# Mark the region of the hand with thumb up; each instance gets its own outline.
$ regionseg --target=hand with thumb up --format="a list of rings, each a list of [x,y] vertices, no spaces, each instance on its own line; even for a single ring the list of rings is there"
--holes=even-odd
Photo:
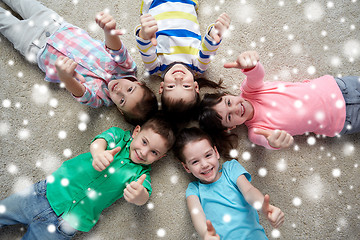
[[[114,158],[114,156],[122,149],[119,147],[117,147],[111,150],[107,150],[92,152],[93,160],[92,165],[96,171],[102,171],[104,170],[110,165]]]
[[[283,130],[268,130],[257,128],[255,130],[254,128],[254,133],[259,135],[263,135],[268,141],[269,145],[274,148],[283,149],[281,148],[286,148],[292,145],[294,140],[292,136],[290,134]]]
[[[284,220],[284,214],[281,210],[280,208],[274,206],[269,203],[270,199],[270,196],[266,194],[264,197],[264,201],[262,207],[262,211],[263,213],[270,223],[274,228],[278,228],[283,224]]]
[[[210,220],[207,220],[206,223],[207,226],[207,230],[204,237],[204,240],[220,240],[220,236],[217,234],[215,229],[212,224]]]
[[[146,174],[142,174],[138,180],[136,181],[134,181],[127,185],[127,186],[124,190],[124,197],[127,202],[132,203],[136,205],[144,205],[147,201],[149,199],[149,195],[148,192],[142,184],[146,178]]]

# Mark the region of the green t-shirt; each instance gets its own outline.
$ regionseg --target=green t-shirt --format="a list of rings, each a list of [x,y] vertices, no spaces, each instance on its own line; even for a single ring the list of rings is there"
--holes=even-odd
[[[123,192],[127,184],[138,179],[143,174],[147,175],[143,185],[148,191],[150,196],[152,192],[150,174],[151,166],[133,163],[129,157],[130,144],[132,140],[130,131],[124,131],[119,128],[114,127],[95,137],[93,141],[99,138],[105,139],[108,143],[107,150],[120,146],[122,150],[114,156],[114,160],[104,171],[100,172],[95,170],[92,165],[92,156],[90,152],[82,154],[74,158],[64,162],[60,168],[47,178],[47,197],[50,204],[53,209],[58,216],[62,214],[62,216],[71,226],[80,231],[87,232],[95,225],[99,218],[102,211],[123,196]]]

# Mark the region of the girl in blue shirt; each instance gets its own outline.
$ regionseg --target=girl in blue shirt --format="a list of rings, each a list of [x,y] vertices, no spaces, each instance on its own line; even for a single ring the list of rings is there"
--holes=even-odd
[[[251,177],[249,173],[235,160],[225,162],[220,171],[219,154],[210,137],[199,128],[190,128],[182,130],[177,138],[174,148],[175,155],[178,157],[186,171],[193,174],[199,180],[190,183],[186,192],[187,203],[194,226],[196,230],[203,239],[252,239],[256,240],[267,239],[264,229],[259,222],[259,217],[256,210],[261,210],[274,228],[280,227],[284,221],[284,213],[278,208],[269,203],[269,195],[264,195],[250,183]]]

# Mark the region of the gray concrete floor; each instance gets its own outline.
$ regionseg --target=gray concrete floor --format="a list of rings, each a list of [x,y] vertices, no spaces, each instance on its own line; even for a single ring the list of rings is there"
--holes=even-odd
[[[216,81],[223,78],[230,92],[239,93],[238,87],[244,77],[239,71],[222,69],[223,62],[232,60],[242,51],[253,49],[258,51],[266,71],[266,80],[300,81],[328,74],[335,75],[360,75],[360,1],[300,1],[276,1],[200,0],[199,17],[202,32],[221,12],[227,12],[232,17],[232,27],[205,76]],[[91,138],[112,126],[119,126],[127,130],[133,128],[123,120],[114,107],[94,109],[79,104],[61,87],[43,81],[44,74],[34,65],[27,62],[4,37],[0,35],[0,77],[1,81],[0,96],[0,197],[4,198],[19,189],[46,177],[68,159],[68,152],[73,157],[88,150]],[[295,147],[280,151],[272,151],[251,145],[246,136],[246,128],[240,128],[241,137],[238,149],[240,163],[252,174],[254,185],[261,191],[270,195],[271,203],[281,208],[286,215],[286,221],[279,230],[281,239],[360,239],[360,209],[359,150],[360,146],[359,135],[345,136],[338,138],[323,138],[312,134],[295,137]],[[153,192],[148,205],[138,208],[121,199],[104,211],[98,224],[88,233],[80,233],[74,239],[198,239],[186,208],[185,191],[191,177],[186,174],[170,152],[167,157],[154,164],[152,172]],[[139,22],[139,11],[140,1],[123,0],[119,1],[102,0],[98,1],[72,0],[40,0],[47,6],[55,10],[68,21],[85,29],[95,38],[104,39],[101,30],[95,27],[94,15],[107,7],[118,21],[120,27],[128,31],[122,38],[138,65],[138,76],[157,92],[160,79],[144,77],[144,68],[135,44],[133,30]],[[0,229],[0,239],[19,239],[24,233],[24,226],[13,226]],[[275,238],[271,226],[260,213],[260,221],[270,239]],[[307,71],[311,65],[317,70],[313,75]],[[78,125],[86,123],[86,130],[80,130]],[[61,133],[66,133],[66,138],[61,138]],[[212,90],[203,88],[202,93]],[[265,168],[267,175],[261,175]]]

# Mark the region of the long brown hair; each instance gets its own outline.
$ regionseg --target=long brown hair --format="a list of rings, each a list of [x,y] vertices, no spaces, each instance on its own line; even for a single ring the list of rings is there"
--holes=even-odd
[[[222,117],[214,110],[214,106],[221,102],[223,96],[228,94],[224,92],[220,92],[222,93],[217,93],[205,94],[203,99],[200,104],[199,109],[199,113],[198,117],[199,123],[200,128],[207,132],[211,136],[221,155],[227,158],[230,158],[230,150],[236,148],[238,145],[238,135],[230,131],[225,127],[221,124]]]

